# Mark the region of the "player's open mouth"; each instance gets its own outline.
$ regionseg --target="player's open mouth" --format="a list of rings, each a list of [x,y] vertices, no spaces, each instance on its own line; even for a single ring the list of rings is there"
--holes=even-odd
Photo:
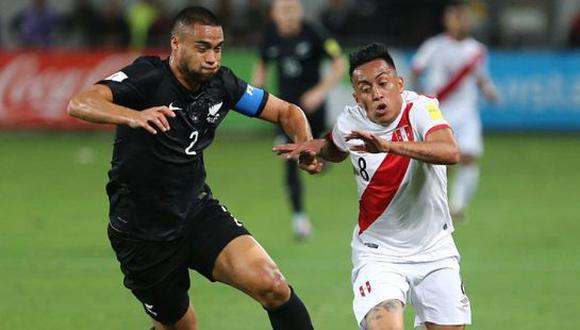
[[[387,105],[383,103],[380,103],[376,108],[376,114],[378,115],[382,115],[386,114],[387,110]]]

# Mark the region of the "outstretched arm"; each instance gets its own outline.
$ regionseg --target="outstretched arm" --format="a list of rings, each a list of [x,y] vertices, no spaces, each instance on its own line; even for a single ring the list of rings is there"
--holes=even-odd
[[[312,134],[306,117],[299,107],[291,103],[282,100],[270,94],[267,102],[260,116],[262,119],[279,124],[287,135],[296,143],[300,143],[308,141],[312,141]],[[299,166],[303,169],[311,173],[315,173],[320,172],[322,165],[316,158],[307,154],[295,157],[299,162]]]
[[[298,143],[310,140],[312,139],[312,135],[311,130],[305,115],[299,107],[293,104],[280,99],[272,94],[269,94],[268,99],[260,115],[261,119],[266,120],[270,122],[279,124],[283,130],[293,141]]]
[[[358,139],[363,140],[363,144],[354,146],[352,149],[356,151],[375,153],[391,153],[419,160],[427,163],[436,164],[455,164],[459,162],[459,150],[450,128],[442,128],[427,135],[426,140],[419,142],[398,142],[388,141],[366,131],[353,131],[345,137],[347,140]]]
[[[113,94],[109,87],[102,85],[95,85],[74,95],[69,102],[67,108],[67,113],[72,116],[93,123],[109,124],[126,125],[133,128],[143,128],[152,134],[157,134],[157,130],[166,131],[170,129],[168,121],[166,117],[175,117],[175,114],[165,106],[159,106],[140,111],[133,110],[113,103]]]
[[[316,110],[324,101],[330,91],[337,83],[341,81],[345,71],[345,59],[340,55],[333,58],[331,64],[331,68],[323,79],[319,83],[309,90],[304,93],[301,99],[301,104],[306,112],[310,113]]]
[[[264,88],[265,86],[267,74],[268,73],[267,66],[264,60],[260,59],[259,58],[257,62],[255,65],[253,70],[251,83],[252,85],[260,88]]]
[[[313,159],[319,157],[325,160],[338,163],[344,160],[349,154],[340,150],[333,143],[327,139],[317,139],[297,144],[283,144],[273,147],[273,151],[279,155],[283,155],[286,159]],[[306,166],[302,168],[311,174],[319,173],[322,169],[322,166]]]
[[[295,159],[306,155],[319,157],[328,161],[337,163],[343,161],[349,154],[340,150],[332,143],[325,139],[315,139],[307,142],[296,144],[281,144],[276,146],[271,149],[279,155],[284,155],[285,158],[290,159]]]
[[[499,99],[498,93],[493,83],[490,79],[484,77],[480,77],[477,81],[478,86],[481,91],[487,100],[494,102],[497,102]]]

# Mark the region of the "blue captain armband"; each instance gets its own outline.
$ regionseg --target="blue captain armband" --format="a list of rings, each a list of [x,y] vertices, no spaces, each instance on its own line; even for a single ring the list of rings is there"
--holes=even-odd
[[[239,100],[234,106],[234,110],[245,115],[253,117],[258,117],[262,111],[265,105],[268,98],[268,93],[262,89],[252,86],[248,83],[246,90],[242,95]]]

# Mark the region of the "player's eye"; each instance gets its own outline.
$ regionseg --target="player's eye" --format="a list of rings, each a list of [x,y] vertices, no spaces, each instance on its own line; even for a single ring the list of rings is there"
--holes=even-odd
[[[208,47],[201,45],[199,45],[195,48],[199,51],[197,52],[203,53],[207,51],[208,49]]]
[[[371,91],[371,87],[367,84],[363,84],[365,85],[359,86],[359,90],[363,93],[369,93]]]

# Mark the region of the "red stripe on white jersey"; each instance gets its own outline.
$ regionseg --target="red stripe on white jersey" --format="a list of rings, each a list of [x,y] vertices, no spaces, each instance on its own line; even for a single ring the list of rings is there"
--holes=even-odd
[[[455,91],[469,74],[472,73],[476,66],[480,61],[483,57],[484,53],[483,50],[479,50],[471,60],[467,63],[459,70],[455,73],[453,77],[437,92],[437,99],[442,102],[451,94]]]
[[[407,157],[389,153],[377,169],[362,195],[359,204],[359,215],[358,219],[359,229],[359,235],[363,233],[366,229],[376,221],[381,214],[383,214],[393,199],[401,184],[405,176],[411,159]],[[414,103],[408,103],[404,111],[396,130],[405,127],[410,127],[409,113]],[[414,141],[414,137],[412,129],[406,130],[408,141]],[[393,133],[391,140],[397,142],[397,134]]]

